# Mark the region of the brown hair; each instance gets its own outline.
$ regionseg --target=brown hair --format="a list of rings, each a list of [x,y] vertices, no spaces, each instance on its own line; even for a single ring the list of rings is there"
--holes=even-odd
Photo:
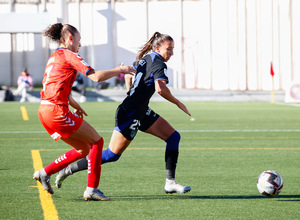
[[[56,42],[60,44],[64,44],[65,42],[66,37],[70,34],[73,36],[79,31],[73,26],[68,24],[66,24],[57,23],[50,26],[44,31],[43,35],[49,38],[51,41]]]
[[[25,76],[29,76],[30,75],[27,70],[27,68],[23,68],[22,71],[23,72],[27,75]]]
[[[150,50],[154,51],[156,46],[160,46],[163,42],[167,40],[172,41],[173,41],[173,38],[171,36],[164,34],[158,33],[160,32],[155,32],[150,39],[149,39],[147,43],[142,46],[138,53],[136,58],[137,60],[141,60],[145,54],[147,54]]]

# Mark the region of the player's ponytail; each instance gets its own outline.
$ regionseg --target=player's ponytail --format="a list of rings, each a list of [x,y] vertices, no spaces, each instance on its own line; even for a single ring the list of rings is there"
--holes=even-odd
[[[156,46],[160,46],[165,40],[168,40],[173,41],[173,38],[168,35],[159,33],[160,32],[155,32],[145,45],[140,49],[137,55],[137,60],[141,60],[145,54],[147,54],[150,50],[154,51]]]
[[[55,42],[59,42],[59,41],[61,37],[61,31],[63,27],[64,26],[60,23],[55,23],[57,24],[54,24],[50,26],[44,31],[43,35],[47,37],[52,41]]]
[[[73,36],[78,31],[74,26],[67,24],[56,23],[47,28],[44,32],[43,35],[49,38],[51,41],[56,42],[60,44],[64,44],[65,42],[66,37],[70,34]]]

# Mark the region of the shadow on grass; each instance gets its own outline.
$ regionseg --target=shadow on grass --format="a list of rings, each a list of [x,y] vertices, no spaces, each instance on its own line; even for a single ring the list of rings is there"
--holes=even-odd
[[[155,200],[245,200],[260,199],[258,200],[265,199],[276,199],[276,201],[283,202],[299,202],[300,200],[300,195],[279,195],[275,197],[267,197],[260,195],[250,195],[246,196],[230,195],[217,195],[199,196],[183,195],[175,194],[177,195],[172,194],[174,195],[133,195],[115,196],[111,196],[109,197],[113,200],[110,202],[127,201],[135,201],[142,200],[146,201]],[[81,197],[77,197],[79,198],[71,198],[67,199],[67,200],[75,202],[87,202]],[[56,195],[56,199],[59,199],[66,200],[66,198]],[[96,202],[94,201],[88,201],[91,202]]]
[[[267,197],[260,195],[239,196],[237,195],[216,195],[200,196],[184,195],[180,195],[176,194],[178,195],[135,195],[125,196],[127,195],[121,196],[111,196],[112,200],[118,201],[135,200],[160,200],[181,199],[193,199],[210,200],[219,199],[217,200],[227,199],[231,200],[254,199],[290,199],[288,200],[280,200],[283,201],[300,201],[300,195],[279,195],[275,197]]]

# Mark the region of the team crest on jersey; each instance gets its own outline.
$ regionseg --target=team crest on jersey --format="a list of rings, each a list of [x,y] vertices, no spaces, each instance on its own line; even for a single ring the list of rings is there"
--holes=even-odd
[[[147,63],[146,62],[145,60],[140,60],[138,64],[138,65],[142,66]]]

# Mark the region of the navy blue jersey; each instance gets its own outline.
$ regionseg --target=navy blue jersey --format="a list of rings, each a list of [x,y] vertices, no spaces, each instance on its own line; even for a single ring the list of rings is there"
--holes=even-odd
[[[148,108],[149,101],[155,91],[155,81],[160,80],[165,80],[168,84],[168,78],[166,74],[167,70],[167,65],[163,61],[161,57],[158,53],[154,52],[147,55],[139,61],[136,72],[135,79],[128,92],[126,97],[121,105],[126,111],[129,114],[137,119],[143,118]]]

